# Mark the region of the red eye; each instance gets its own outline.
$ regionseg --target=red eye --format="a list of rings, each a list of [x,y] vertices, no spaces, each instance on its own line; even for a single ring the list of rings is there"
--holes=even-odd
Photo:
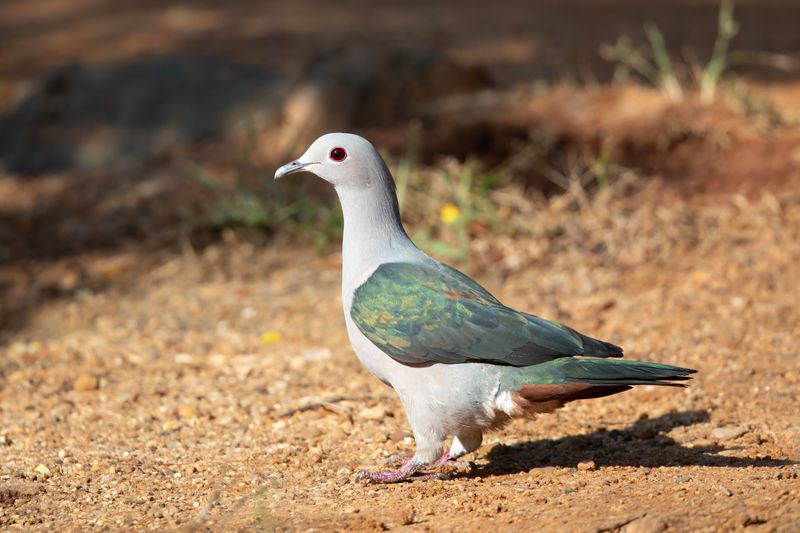
[[[329,155],[330,159],[334,161],[339,162],[343,161],[347,156],[346,151],[340,147],[336,147],[331,150]]]

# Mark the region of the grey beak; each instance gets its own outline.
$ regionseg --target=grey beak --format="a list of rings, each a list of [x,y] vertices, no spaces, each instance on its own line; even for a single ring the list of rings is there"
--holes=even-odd
[[[275,173],[274,179],[278,179],[283,177],[289,174],[301,171],[306,167],[313,163],[305,163],[298,161],[293,161],[278,168]]]

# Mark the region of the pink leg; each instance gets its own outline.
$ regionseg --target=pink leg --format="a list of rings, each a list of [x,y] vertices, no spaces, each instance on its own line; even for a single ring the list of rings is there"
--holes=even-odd
[[[470,461],[459,461],[455,459],[450,459],[450,453],[449,448],[444,451],[443,456],[433,463],[426,465],[426,468],[436,468],[442,466],[451,466],[457,468],[470,468],[471,466]]]
[[[439,474],[426,474],[414,475],[422,466],[413,462],[411,457],[403,463],[399,469],[395,470],[372,472],[364,470],[360,471],[357,475],[357,479],[367,479],[374,482],[385,483],[391,483],[409,480],[425,480],[439,477]]]
[[[400,468],[396,470],[378,471],[379,472],[360,471],[357,475],[357,479],[368,479],[373,482],[388,483],[398,482],[408,480],[415,480],[442,479],[443,475],[438,473],[417,474],[417,471],[422,468],[428,469],[437,468],[446,464],[458,467],[470,464],[455,461],[450,459],[449,454],[449,449],[446,449],[441,457],[432,463],[426,465],[422,465],[413,463],[413,458],[405,459]]]

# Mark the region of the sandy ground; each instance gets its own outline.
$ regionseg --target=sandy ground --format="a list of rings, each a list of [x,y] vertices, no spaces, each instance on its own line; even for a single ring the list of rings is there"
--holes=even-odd
[[[705,204],[689,204],[653,187],[567,222],[551,238],[491,240],[514,251],[513,260],[472,273],[509,304],[553,317],[623,345],[628,356],[698,368],[698,377],[686,390],[641,389],[605,399],[572,404],[552,415],[514,423],[485,441],[470,472],[452,472],[452,480],[384,486],[365,485],[353,479],[358,468],[381,466],[389,454],[410,452],[413,447],[401,408],[391,391],[366,373],[349,350],[340,310],[338,254],[322,257],[279,240],[266,248],[234,238],[196,252],[142,259],[132,252],[84,259],[83,266],[111,280],[106,291],[84,289],[39,309],[5,347],[0,422],[3,455],[0,518],[4,527],[21,529],[152,528],[380,529],[404,526],[430,530],[536,527],[541,530],[607,531],[625,527],[625,531],[730,530],[796,531],[800,526],[798,380],[797,358],[800,200],[795,194],[750,201],[730,196]]]
[[[180,182],[167,169],[151,168],[140,174],[0,176],[0,528],[7,530],[407,530],[637,532],[688,531],[800,531],[800,355],[800,218],[797,83],[763,86],[786,120],[779,126],[737,111],[721,115],[690,106],[645,113],[658,98],[635,89],[595,94],[560,89],[542,96],[529,111],[534,120],[558,125],[578,147],[614,134],[621,152],[644,172],[629,188],[613,188],[591,198],[555,197],[547,201],[516,183],[491,195],[500,215],[499,231],[473,240],[466,270],[505,302],[624,346],[627,357],[697,367],[699,374],[687,389],[642,388],[609,398],[574,403],[551,415],[519,421],[487,437],[469,470],[447,472],[451,479],[380,486],[355,481],[356,470],[382,467],[388,456],[414,450],[403,411],[392,391],[367,374],[350,350],[341,313],[337,246],[321,255],[304,239],[229,231],[212,240],[180,232]],[[272,19],[245,16],[263,8],[246,1],[185,6],[148,1],[135,10],[113,9],[105,2],[79,0],[64,2],[9,2],[0,7],[6,53],[0,60],[0,101],[6,106],[29,77],[75,57],[97,62],[206,48],[210,52],[291,70],[317,46],[335,45],[338,37],[309,38],[313,26],[280,9]],[[488,25],[476,11],[465,10],[465,23],[447,34],[443,46],[466,61],[489,62],[500,80],[557,74],[606,39],[641,28],[642,14],[631,0],[609,26],[596,21],[614,13],[548,5],[515,33],[470,33],[470,28],[513,25],[516,12],[497,9]],[[744,31],[744,46],[778,51],[797,50],[793,3],[775,1],[769,10],[742,5],[751,20],[774,21],[770,40]],[[675,42],[708,41],[675,20],[667,4],[647,8]],[[559,29],[578,12],[591,30],[565,42]],[[420,28],[415,10],[389,9],[399,28]],[[449,15],[444,2],[423,33],[434,40]],[[606,113],[616,100],[639,101],[632,118]],[[716,7],[695,1],[695,14],[713,25]],[[324,18],[341,27],[353,27],[352,9]],[[264,57],[257,46],[277,45],[298,55]],[[672,179],[687,171],[706,176],[701,187]],[[680,141],[664,150],[661,129]]]

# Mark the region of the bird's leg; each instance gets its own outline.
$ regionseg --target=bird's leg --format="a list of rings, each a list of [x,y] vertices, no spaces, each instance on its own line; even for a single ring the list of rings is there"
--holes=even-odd
[[[358,472],[357,479],[367,479],[374,482],[389,483],[411,480],[423,480],[443,477],[437,473],[423,473],[417,474],[418,471],[432,464],[437,463],[444,457],[442,444],[443,436],[434,430],[426,430],[420,431],[418,427],[414,427],[414,434],[417,447],[414,456],[404,460],[398,469],[374,472],[364,471]]]
[[[418,470],[425,465],[416,461],[413,457],[408,459],[396,470],[391,470],[372,472],[364,470],[360,471],[357,475],[357,479],[367,479],[374,482],[383,483],[391,483],[409,480],[424,480],[436,478],[441,478],[441,474],[436,473],[424,474],[416,474]]]
[[[469,452],[458,437],[454,438],[452,447],[445,448],[441,456],[433,462],[427,464],[416,461],[414,457],[404,457],[397,454],[390,456],[387,462],[396,463],[401,463],[400,469],[372,472],[362,470],[357,475],[357,479],[367,479],[374,482],[389,483],[411,480],[424,480],[437,478],[442,479],[444,474],[436,473],[418,473],[419,470],[425,470],[448,466],[456,468],[472,468],[472,464],[468,461],[458,461],[457,459],[480,446],[482,435],[477,436],[471,435],[464,439],[470,448]]]
[[[426,468],[436,468],[442,466],[446,464],[450,464],[451,459],[451,453],[450,448],[445,448],[445,449],[441,457],[432,463],[426,465]]]
[[[471,462],[467,461],[458,461],[457,459],[478,449],[482,442],[482,432],[478,429],[460,431],[454,438],[452,444],[447,453],[448,457],[444,464],[460,468],[472,468]]]

